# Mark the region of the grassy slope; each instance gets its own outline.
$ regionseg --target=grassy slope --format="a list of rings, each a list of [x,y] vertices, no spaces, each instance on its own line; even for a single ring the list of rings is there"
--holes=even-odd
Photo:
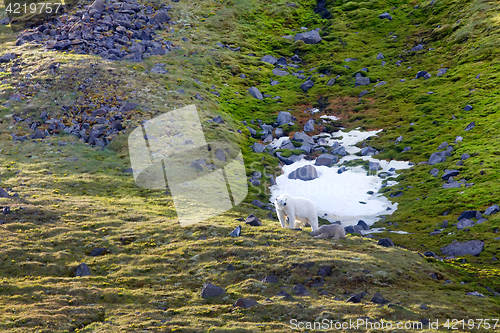
[[[469,291],[485,292],[481,285],[497,287],[498,266],[490,259],[499,249],[493,239],[499,218],[494,217],[467,232],[431,237],[426,234],[443,221],[442,213],[449,208],[451,222],[464,209],[483,209],[497,202],[495,157],[497,130],[495,121],[497,9],[487,2],[443,1],[433,5],[404,1],[327,4],[335,19],[323,20],[313,12],[313,1],[296,1],[297,7],[286,7],[283,1],[244,1],[226,2],[204,1],[197,5],[176,3],[176,33],[166,35],[184,47],[164,57],[153,57],[141,64],[103,62],[94,57],[47,52],[28,46],[14,48],[11,34],[2,34],[3,46],[23,55],[23,74],[30,72],[41,85],[17,88],[23,77],[0,73],[1,103],[15,92],[27,95],[27,100],[0,107],[1,127],[1,186],[13,188],[22,198],[0,201],[11,206],[13,213],[2,218],[8,222],[2,226],[2,264],[0,298],[0,328],[13,331],[137,331],[141,329],[197,331],[223,325],[225,331],[285,331],[291,318],[307,320],[326,318],[341,321],[366,316],[388,320],[419,320],[423,318],[488,318],[499,312],[498,301],[462,296]],[[438,168],[457,168],[475,186],[465,189],[440,189],[442,182],[427,173],[433,167],[420,165],[402,174],[395,189],[414,186],[397,199],[400,208],[385,221],[398,222],[399,229],[414,232],[411,236],[389,235],[398,243],[414,250],[439,252],[439,247],[456,239],[485,239],[485,251],[465,264],[428,262],[411,251],[378,247],[375,241],[350,236],[344,241],[314,241],[306,234],[281,229],[262,212],[245,203],[228,213],[203,224],[183,229],[177,226],[171,198],[161,193],[136,188],[130,175],[120,172],[128,166],[125,134],[116,138],[110,148],[100,152],[81,143],[58,148],[57,140],[75,141],[67,136],[40,142],[15,143],[9,140],[11,132],[27,133],[26,125],[12,125],[12,113],[36,119],[43,109],[54,116],[65,103],[92,107],[105,99],[113,103],[128,99],[139,102],[142,108],[128,119],[128,127],[175,107],[193,103],[196,91],[206,99],[196,102],[206,119],[222,113],[227,125],[207,125],[205,129],[209,139],[226,132],[226,126],[240,127],[245,135],[249,133],[238,121],[256,119],[272,122],[278,111],[290,109],[299,117],[306,107],[319,106],[318,96],[328,97],[327,113],[339,115],[345,127],[384,128],[384,133],[370,143],[382,151],[381,157],[425,161],[443,140],[451,143],[457,134],[465,137],[450,159]],[[274,297],[278,291],[315,276],[324,263],[335,267],[323,288],[344,300],[348,292],[377,291],[399,306],[355,305],[324,296],[309,288],[314,295],[289,301]],[[265,54],[290,57],[297,52],[305,62],[304,70],[315,68],[342,76],[332,88],[324,85],[329,78],[313,77],[316,85],[306,95],[299,90],[300,82],[291,76],[280,78],[278,86],[267,85],[273,68],[257,60]],[[277,164],[271,157],[254,154],[247,148],[254,140],[240,136],[249,175],[256,170],[274,172]],[[358,101],[357,95],[364,87],[354,88],[353,74],[362,67],[370,67],[369,77],[388,82]],[[313,46],[280,38],[303,26],[323,29],[324,42]],[[233,219],[255,213],[264,221],[265,227],[244,229],[240,239],[226,237],[238,223]],[[210,302],[197,297],[204,283],[209,281],[226,288],[228,294]],[[255,85],[264,93],[283,96],[280,104],[272,100],[257,101],[246,94],[246,89]],[[262,304],[246,311],[231,308],[238,297],[253,297]],[[75,266],[85,261],[92,270],[92,278],[73,278]],[[171,74],[166,76],[144,73],[159,61],[165,63]],[[436,50],[405,54],[401,52],[423,41]],[[111,254],[95,258],[86,256],[90,250],[98,245],[110,249]],[[223,50],[212,51],[217,41],[242,47],[240,53]],[[249,199],[266,200],[265,186],[250,189]],[[260,278],[275,273],[281,281],[278,286],[260,284]],[[410,81],[420,69],[433,73],[432,79]],[[461,168],[454,165],[463,151],[473,155]],[[377,15],[394,7],[393,21],[379,20]],[[76,88],[89,77],[94,78],[86,94]],[[382,50],[388,64],[382,68],[374,56]],[[443,77],[434,76],[441,65],[450,69]],[[468,133],[462,130],[471,121],[476,121],[476,128]],[[309,269],[292,266],[310,261],[317,263]],[[50,72],[48,64],[62,63],[56,74]],[[218,99],[209,92],[213,83],[222,96]],[[473,104],[473,111],[462,112],[464,104]],[[394,139],[403,134],[403,144],[394,145]],[[400,153],[407,144],[414,148],[410,153]],[[233,273],[225,269],[230,262],[237,268]],[[420,310],[420,303],[430,304],[430,310]],[[358,62],[342,62],[348,57],[358,58]],[[428,278],[431,272],[437,273],[438,281]],[[390,32],[398,36],[396,43],[391,41]],[[402,60],[402,67],[395,67],[394,60]],[[181,37],[189,37],[190,43],[180,42]],[[247,75],[246,81],[239,78],[240,72]],[[78,162],[65,160],[70,157],[78,157]],[[186,95],[174,92],[182,87]],[[449,278],[454,284],[441,284]],[[197,240],[203,234],[208,240]]]

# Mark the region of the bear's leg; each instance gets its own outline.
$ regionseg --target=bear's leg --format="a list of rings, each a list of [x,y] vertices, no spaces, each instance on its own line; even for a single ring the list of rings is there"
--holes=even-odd
[[[286,217],[285,213],[281,210],[277,209],[277,215],[283,229],[284,228],[286,227]]]
[[[320,239],[324,239],[329,238],[328,235],[328,234],[327,234],[324,233],[320,234],[316,236],[315,237],[315,238]]]
[[[313,231],[317,230],[319,228],[318,223],[318,218],[317,214],[313,214],[315,215],[311,218],[313,219],[308,220],[308,221],[311,226]]]
[[[293,211],[288,213],[291,213],[288,215],[289,221],[289,229],[294,229],[295,227],[295,214]]]

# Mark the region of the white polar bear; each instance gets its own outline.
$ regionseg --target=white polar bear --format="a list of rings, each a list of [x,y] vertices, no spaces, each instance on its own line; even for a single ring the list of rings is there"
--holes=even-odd
[[[280,195],[276,198],[274,203],[276,208],[277,215],[282,227],[286,228],[286,216],[289,220],[289,229],[297,228],[308,223],[314,232],[318,227],[318,219],[317,210],[313,202],[307,198],[297,197],[292,197],[288,194],[285,193]],[[301,223],[295,223],[299,221]]]

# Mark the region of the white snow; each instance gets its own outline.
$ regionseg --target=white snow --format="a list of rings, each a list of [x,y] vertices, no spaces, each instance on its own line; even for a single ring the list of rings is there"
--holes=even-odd
[[[390,168],[403,169],[411,167],[408,162],[379,160],[370,156],[345,155],[338,163],[331,167],[321,166],[315,166],[319,177],[310,181],[288,179],[288,175],[298,168],[309,164],[314,166],[315,160],[310,161],[303,159],[290,165],[283,165],[283,174],[276,178],[276,185],[270,187],[271,193],[271,203],[280,194],[287,193],[292,196],[308,198],[316,204],[318,215],[332,222],[340,220],[344,226],[357,224],[358,220],[363,220],[369,225],[379,220],[381,215],[391,214],[397,207],[397,203],[394,204],[378,192],[384,180],[377,175],[382,172],[387,172]],[[341,130],[331,135],[327,140],[331,144],[337,141],[344,146],[350,155],[360,151],[355,144],[379,133],[382,130],[364,132],[357,130],[346,132]],[[338,174],[338,169],[345,160],[360,159],[379,163],[382,169],[375,174],[369,174],[362,166],[352,167],[347,167],[345,172]],[[395,185],[396,181],[389,181],[387,185]],[[367,194],[370,190],[375,194]]]

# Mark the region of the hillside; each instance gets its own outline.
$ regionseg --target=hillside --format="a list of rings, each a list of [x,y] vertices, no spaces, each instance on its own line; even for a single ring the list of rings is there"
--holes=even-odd
[[[446,320],[462,320],[457,331],[486,330],[476,318],[495,319],[500,311],[499,248],[500,216],[494,206],[500,204],[499,169],[496,162],[500,146],[497,117],[499,7],[491,1],[335,1],[227,0],[126,2],[67,3],[66,13],[53,18],[5,15],[10,2],[0,3],[0,220],[0,331],[5,332],[259,332],[292,331],[291,321],[366,322],[420,322],[428,332],[446,331]],[[311,160],[324,153],[338,154],[317,138],[339,130],[382,131],[357,144],[358,148],[372,147],[378,160],[410,161],[412,165],[383,180],[399,182],[379,189],[398,208],[372,225],[386,230],[364,238],[354,229],[342,240],[311,238],[308,227],[299,230],[283,229],[268,205],[274,180],[282,174],[281,167],[301,155]],[[195,103],[207,141],[236,142],[243,154],[249,185],[246,199],[228,212],[191,226],[180,227],[170,191],[139,188],[133,179],[127,136],[144,122],[170,111]],[[455,241],[481,244],[477,255],[443,253],[442,249]],[[277,149],[268,146],[280,131],[292,141],[288,147]],[[209,298],[200,297],[207,282],[224,289],[224,294]],[[310,148],[295,139],[312,124]],[[350,168],[369,165],[359,155],[341,165]],[[244,224],[250,213],[256,215],[264,226]],[[380,246],[378,240],[390,237],[396,246]],[[291,119],[281,123],[277,116],[289,111]],[[238,225],[243,226],[239,237],[229,236]],[[428,326],[439,319],[439,328]],[[320,116],[337,117],[332,122]],[[375,331],[364,326],[357,331]]]

